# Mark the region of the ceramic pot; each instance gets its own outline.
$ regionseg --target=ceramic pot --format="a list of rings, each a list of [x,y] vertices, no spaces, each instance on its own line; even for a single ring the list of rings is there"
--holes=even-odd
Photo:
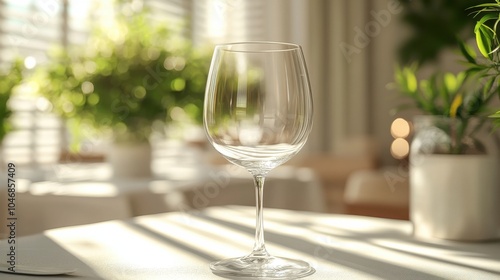
[[[415,237],[437,238],[461,241],[480,241],[496,239],[500,237],[500,212],[499,159],[493,136],[487,133],[485,138],[481,137],[479,120],[471,120],[464,122],[460,120],[434,116],[418,116],[414,122],[415,133],[412,143],[410,157],[410,218],[413,224]]]
[[[151,154],[151,146],[149,142],[133,143],[120,142],[118,143],[113,143],[110,148],[107,159],[113,169],[113,178],[126,178],[149,177],[152,175],[151,168],[152,155]]]

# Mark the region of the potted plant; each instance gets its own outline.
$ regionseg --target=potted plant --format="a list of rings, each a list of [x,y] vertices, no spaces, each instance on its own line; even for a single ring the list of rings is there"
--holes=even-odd
[[[91,130],[96,130],[101,134],[107,134],[112,136],[114,144],[109,155],[110,161],[120,165],[132,163],[131,167],[120,172],[115,165],[114,171],[115,176],[149,176],[150,146],[148,140],[154,127],[161,127],[172,120],[170,112],[182,110],[195,121],[201,122],[201,111],[209,62],[208,53],[194,48],[188,40],[176,35],[165,26],[151,24],[146,13],[142,12],[132,16],[118,16],[113,26],[104,28],[100,27],[93,30],[85,46],[71,48],[54,54],[52,62],[46,68],[42,68],[35,77],[41,92],[53,104],[53,110],[68,120],[73,135],[76,139],[73,149],[78,149],[79,138],[94,134]],[[142,157],[148,164],[141,164],[133,157]],[[132,154],[122,156],[127,151]]]
[[[396,68],[395,75],[395,84],[398,91],[403,95],[410,98],[416,107],[428,115],[417,116],[414,121],[414,133],[410,155],[410,217],[413,223],[415,236],[428,238],[433,237],[448,239],[473,241],[497,238],[499,222],[497,214],[500,210],[500,194],[498,172],[499,163],[494,136],[487,133],[481,135],[488,122],[488,117],[491,113],[487,105],[498,92],[498,87],[493,80],[478,80],[475,69],[469,68],[457,74],[446,72],[437,72],[427,79],[418,79],[418,66]],[[466,46],[461,45],[465,56],[472,54]]]

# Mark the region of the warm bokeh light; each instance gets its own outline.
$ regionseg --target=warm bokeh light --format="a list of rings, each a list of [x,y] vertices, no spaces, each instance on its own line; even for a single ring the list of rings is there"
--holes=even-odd
[[[402,138],[397,138],[392,142],[391,149],[391,153],[394,158],[398,159],[402,159],[408,156],[410,147],[408,141]]]
[[[392,122],[391,127],[391,135],[395,138],[406,138],[410,133],[410,127],[409,122],[402,118],[397,118]]]

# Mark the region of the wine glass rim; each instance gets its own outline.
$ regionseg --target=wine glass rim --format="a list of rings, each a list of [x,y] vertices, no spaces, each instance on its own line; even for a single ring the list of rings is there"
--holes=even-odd
[[[219,49],[223,51],[232,52],[252,53],[275,52],[281,52],[294,51],[301,50],[301,46],[297,44],[285,42],[265,41],[244,41],[242,42],[237,42],[218,44],[216,45],[216,49]],[[238,48],[239,46],[243,46],[245,45],[252,46],[261,45],[265,46],[266,45],[280,46],[284,48],[281,49],[272,48],[268,48],[250,49]]]

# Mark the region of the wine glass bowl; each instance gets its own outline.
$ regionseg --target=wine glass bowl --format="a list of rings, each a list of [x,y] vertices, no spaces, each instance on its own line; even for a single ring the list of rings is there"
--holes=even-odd
[[[306,262],[270,256],[265,249],[262,210],[264,180],[268,172],[287,161],[300,151],[306,142],[312,126],[313,105],[307,70],[301,47],[296,44],[268,42],[245,42],[219,45],[215,47],[207,83],[204,107],[204,127],[209,140],[216,150],[232,163],[245,168],[253,175],[256,188],[257,220],[256,227],[256,239],[253,252],[247,256],[213,262],[210,266],[214,274],[235,279],[291,279],[303,277],[314,273],[314,269]]]

